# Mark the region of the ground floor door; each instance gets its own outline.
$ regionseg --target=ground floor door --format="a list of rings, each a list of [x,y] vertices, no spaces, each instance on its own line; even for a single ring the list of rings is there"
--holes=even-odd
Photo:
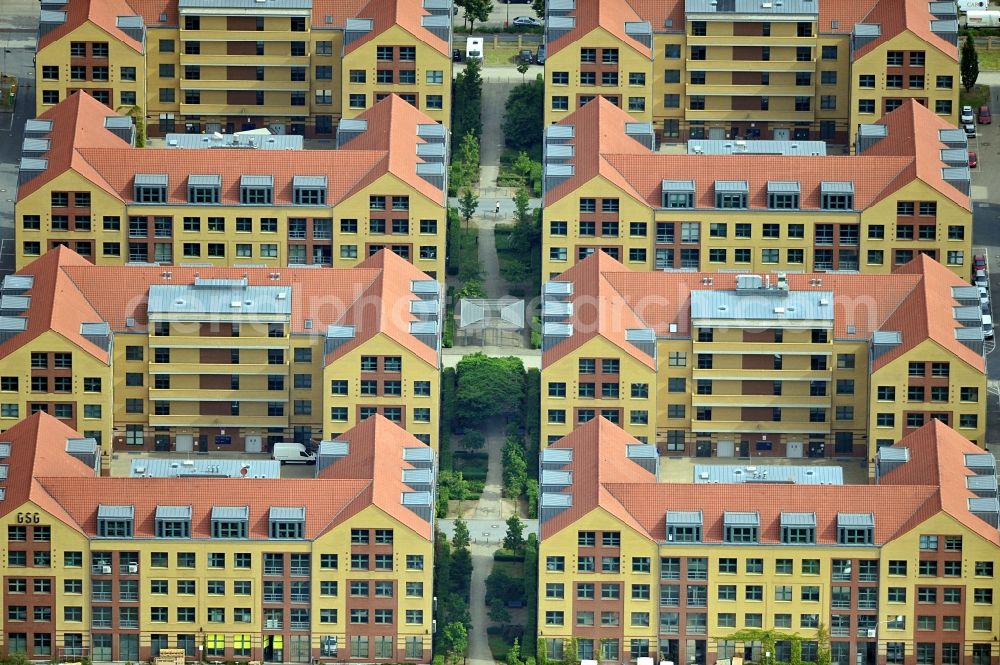
[[[176,452],[193,452],[193,435],[189,434],[177,434],[175,438],[175,448]]]
[[[788,441],[786,445],[786,455],[790,458],[799,458],[803,457],[803,443],[800,441]]]
[[[249,435],[245,437],[245,451],[248,453],[262,453],[262,437],[259,435]]]
[[[198,451],[201,453],[208,453],[208,435],[200,434],[198,437]]]
[[[282,135],[286,133],[286,127],[284,123],[271,123],[268,127],[273,134]]]
[[[735,441],[719,441],[717,445],[717,457],[733,457],[735,454]]]
[[[791,136],[790,128],[775,128],[773,131],[774,140],[790,140]]]
[[[281,663],[285,662],[284,656],[283,635],[264,635],[263,642],[263,660],[266,662],[274,662]]]
[[[714,140],[724,140],[726,137],[725,132],[725,128],[719,127],[710,127],[708,133],[709,139]]]
[[[739,457],[744,458],[748,458],[750,455],[749,448],[750,450],[749,441],[745,440],[741,440],[739,446]]]

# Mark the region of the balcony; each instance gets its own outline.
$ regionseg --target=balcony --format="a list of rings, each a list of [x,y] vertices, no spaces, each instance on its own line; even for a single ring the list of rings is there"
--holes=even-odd
[[[265,630],[279,630],[283,628],[283,619],[265,619]]]
[[[223,79],[219,80],[199,79],[181,79],[180,84],[181,90],[220,91],[236,90],[240,91],[253,90],[266,90],[267,92],[298,91],[308,92],[310,88],[310,81],[272,80],[237,80]]]
[[[310,626],[310,621],[296,621],[292,620],[294,621],[290,621],[290,626],[292,630],[308,630]]]
[[[149,396],[150,400],[183,401],[214,401],[218,402],[227,401],[254,402],[287,401],[288,397],[288,389],[278,390],[252,390],[248,389],[232,390],[191,389],[170,388],[172,389],[149,389]]]
[[[92,565],[91,571],[92,575],[111,575],[113,572],[113,568],[110,562],[97,562]]]
[[[119,594],[119,600],[122,602],[137,602],[139,599],[138,592],[129,592],[121,591]]]
[[[274,67],[309,66],[309,55],[300,56],[282,55],[239,55],[217,54],[185,54],[181,56],[183,65],[216,66],[245,66],[250,65],[268,67]]]
[[[139,623],[138,619],[119,619],[119,628],[124,629],[139,629]]]
[[[692,405],[696,407],[700,406],[723,407],[772,407],[791,408],[830,407],[832,398],[828,396],[782,395],[726,395],[714,394],[708,395],[692,394]]]
[[[750,46],[755,47],[766,46],[772,48],[793,48],[807,46],[814,46],[816,42],[816,36],[801,37],[790,35],[785,36],[737,35],[688,35],[685,42],[691,46],[697,45],[727,47],[734,46]]]
[[[186,30],[182,28],[180,32],[181,40],[207,42],[236,42],[240,41],[251,42],[276,42],[309,41],[309,32],[293,32],[289,30]],[[186,56],[182,52],[181,59]],[[308,29],[308,20],[305,25]]]
[[[191,375],[212,374],[230,375],[234,374],[245,375],[264,375],[273,373],[282,374],[287,374],[287,362],[280,365],[272,365],[264,363],[191,363],[178,362],[160,363],[151,362],[148,370],[152,374],[187,374]]]
[[[263,593],[263,602],[268,603],[284,603],[284,593]]]
[[[843,627],[837,626],[831,627],[831,637],[850,637],[851,632],[849,626]]]
[[[307,591],[306,593],[292,593],[290,598],[292,603],[308,603],[310,599],[310,595]]]
[[[692,350],[696,353],[710,353],[717,356],[735,355],[740,357],[748,355],[761,355],[771,353],[779,354],[783,356],[805,356],[820,355],[828,357],[832,356],[831,344],[826,343],[748,342],[700,342],[695,339]],[[779,304],[779,300],[775,300],[775,306]]]
[[[692,422],[691,429],[698,432],[735,433],[749,433],[760,432],[782,434],[805,434],[818,433],[828,434],[831,430],[831,422],[782,421],[778,422],[757,422],[716,420],[706,421],[697,420]]]
[[[167,348],[190,349],[214,349],[225,348],[245,350],[255,350],[288,349],[288,340],[284,337],[273,338],[265,336],[245,336],[233,337],[226,335],[211,336],[189,335],[169,335],[165,336],[150,336],[149,341],[150,349]]]
[[[792,60],[772,60],[762,61],[719,59],[695,60],[688,59],[686,63],[686,71],[751,71],[779,73],[784,72],[813,72],[817,69],[815,60],[800,61]]]
[[[136,561],[135,563],[126,563],[120,564],[119,569],[119,576],[135,576],[139,574],[139,565]]]
[[[279,116],[305,116],[310,114],[310,108],[308,104],[297,106],[273,104],[258,105],[228,104],[189,104],[181,103],[180,112],[186,115],[200,116],[213,115],[231,115],[248,117]]]
[[[843,599],[835,599],[831,601],[831,607],[834,609],[845,609],[849,610],[851,607],[851,601],[849,598],[845,600]]]
[[[264,575],[273,576],[282,576],[284,573],[284,566],[281,564],[273,565],[265,564],[264,569]]]
[[[814,86],[798,86],[793,83],[783,85],[775,83],[768,85],[763,85],[703,84],[686,84],[686,95],[719,96],[762,96],[777,97],[812,96],[815,92]]]
[[[101,619],[94,618],[92,621],[92,628],[97,629],[108,629],[112,628],[112,623],[111,619]]]
[[[777,110],[764,111],[756,110],[734,110],[728,109],[694,110],[688,109],[684,112],[688,120],[717,121],[741,121],[752,120],[756,122],[809,122],[813,120],[815,115],[815,108],[809,111]],[[807,93],[810,98],[812,93]]]
[[[307,566],[298,566],[292,565],[290,571],[291,576],[296,577],[310,577],[310,568]]]
[[[830,381],[830,370],[794,369],[749,369],[735,368],[701,369],[694,368],[693,373],[695,379],[728,380],[771,380],[794,381]]]
[[[216,415],[156,415],[150,414],[148,418],[149,426],[183,427],[287,427],[289,420],[289,416],[241,415],[234,416]]]
[[[92,602],[112,602],[112,592],[103,592],[93,591],[91,595]]]

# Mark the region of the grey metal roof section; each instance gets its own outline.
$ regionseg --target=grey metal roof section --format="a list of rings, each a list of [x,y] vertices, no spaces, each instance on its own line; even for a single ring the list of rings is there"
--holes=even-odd
[[[21,312],[25,311],[30,308],[31,296],[5,294],[0,297],[0,310],[16,311]]]
[[[574,158],[575,153],[575,145],[566,143],[568,144],[551,144],[546,147],[546,157],[549,159],[562,160]]]
[[[738,512],[724,511],[724,526],[759,526],[760,521],[758,512]]]
[[[833,291],[784,291],[780,294],[773,294],[768,292],[781,290],[761,288],[749,293],[738,293],[734,291],[708,290],[692,290],[690,295],[692,320],[746,320],[817,321],[832,322],[834,317],[833,298]],[[779,295],[782,297],[763,297]]]
[[[685,193],[691,193],[695,192],[695,182],[692,180],[662,180],[661,187],[664,192]]]
[[[280,462],[260,459],[242,459],[198,458],[181,460],[166,458],[143,458],[132,460],[129,475],[133,477],[166,478],[195,477],[238,478],[280,478]]]
[[[981,322],[982,314],[981,307],[973,306],[957,306],[952,308],[953,312],[953,318],[958,321],[963,322],[976,322],[977,324]]]
[[[957,7],[955,2],[950,2],[934,1],[928,3],[929,11],[932,15],[940,17],[957,16]]]
[[[544,322],[543,325],[543,335],[547,336],[568,337],[572,335],[573,328],[570,323]]]
[[[245,506],[213,506],[210,518],[214,521],[246,521],[249,517],[249,509]]]
[[[996,496],[998,491],[998,485],[996,476],[974,475],[966,477],[966,485],[969,490],[975,493],[979,496]]]
[[[433,480],[433,470],[425,468],[402,469],[402,479],[404,483],[411,486],[418,485],[429,485]]]
[[[966,149],[958,148],[946,148],[940,150],[941,161],[951,166],[957,166],[968,165],[968,152]]]
[[[702,525],[703,521],[703,516],[702,511],[667,511],[665,520],[668,526],[687,525]]]
[[[542,506],[549,507],[572,507],[572,494],[560,492],[545,492],[541,498]]]
[[[145,174],[137,173],[134,177],[134,184],[137,186],[168,186],[168,174]]]
[[[429,504],[431,500],[431,493],[426,491],[421,491],[417,492],[402,492],[401,504],[408,507],[413,506],[425,506]]]
[[[840,466],[772,465],[757,465],[751,466],[729,465],[696,465],[694,469],[694,483],[699,484],[718,484],[761,483],[819,485],[843,485],[843,470]]]
[[[780,512],[780,526],[805,527],[816,527],[816,515],[812,512]]]
[[[974,304],[979,303],[979,293],[977,287],[970,285],[965,285],[963,286],[955,286],[951,287],[951,293],[953,298],[960,302],[965,301],[969,304]]]
[[[873,344],[897,345],[902,342],[902,333],[898,331],[875,331],[872,337]]]
[[[658,459],[658,453],[655,445],[649,444],[629,444],[626,448],[626,455],[628,459],[636,460],[645,459]]]
[[[425,316],[432,315],[436,316],[439,312],[440,306],[437,300],[414,300],[410,302],[410,313],[416,315],[421,315]]]
[[[289,134],[283,135],[257,135],[237,133],[231,134],[184,134],[168,133],[165,138],[165,144],[167,148],[190,149],[220,148],[275,150],[302,150],[304,146],[303,136]]]
[[[708,13],[712,14],[727,13],[751,14],[758,15],[763,14],[786,15],[817,15],[819,2],[811,0],[685,0],[685,13]]]
[[[821,181],[821,194],[853,194],[855,191],[855,186],[853,181]]]
[[[995,513],[1000,512],[1000,499],[993,497],[968,498],[968,504],[970,512],[975,513]]]
[[[40,23],[59,24],[64,23],[66,19],[67,13],[64,11],[40,10],[39,19]]]
[[[305,522],[305,507],[286,507],[272,506],[269,510],[269,521],[296,521]]]
[[[267,175],[243,175],[240,179],[240,187],[273,187],[273,176]]]
[[[571,316],[573,312],[573,303],[566,301],[560,301],[546,300],[542,306],[542,314],[543,318],[560,320],[565,319]]]
[[[416,335],[436,335],[438,330],[437,321],[411,321],[409,324],[409,333]]]
[[[571,463],[573,459],[573,451],[569,448],[547,448],[541,452],[541,463],[551,468],[554,466],[564,466]]]
[[[327,187],[327,176],[323,175],[316,176],[293,176],[293,188],[323,188]]]
[[[875,527],[874,517],[873,513],[857,513],[837,512],[837,527]]]
[[[348,441],[332,440],[325,440],[320,442],[318,449],[318,454],[342,457],[347,455],[349,452],[350,445]]]
[[[416,150],[418,156],[426,160],[436,160],[444,157],[446,152],[446,146],[442,143],[421,143],[417,145]]]
[[[540,486],[567,486],[572,484],[572,477],[573,475],[571,471],[557,470],[542,470],[540,482]]]
[[[575,169],[572,164],[559,164],[549,163],[545,165],[545,175],[555,177],[568,177],[573,175]]]
[[[571,124],[557,124],[555,125],[551,125],[545,128],[545,139],[572,139],[575,135],[575,126]]]
[[[31,153],[42,154],[48,152],[50,148],[51,142],[48,138],[41,138],[25,137],[22,143],[22,153]]]
[[[158,505],[155,514],[155,519],[162,520],[190,520],[192,515],[192,509],[191,505],[175,506]]]
[[[109,505],[99,504],[97,519],[133,519],[134,515],[134,506],[130,505]]]
[[[971,324],[967,326],[955,329],[955,336],[956,340],[964,342],[972,342],[984,340],[984,335],[982,327],[977,323],[974,325]]]
[[[117,129],[130,129],[133,125],[133,121],[131,117],[118,115],[105,116],[104,123],[105,128],[112,130]],[[141,23],[141,17],[119,17],[119,21],[123,18],[135,18]]]
[[[355,334],[355,327],[348,325],[336,325],[332,324],[328,326],[326,334],[327,338],[333,338],[352,339]]]
[[[741,181],[731,180],[732,181],[722,180],[716,180],[714,186],[715,193],[748,193],[748,184],[746,180]]]
[[[438,297],[440,293],[440,284],[435,280],[411,280],[410,291],[416,295]]]
[[[954,128],[956,129],[943,129],[939,130],[939,138],[942,143],[944,143],[950,147],[966,147],[968,143],[968,138],[963,129]]]
[[[188,186],[196,187],[221,187],[222,182],[221,175],[202,175],[190,174],[188,177]]]
[[[161,314],[239,314],[278,315],[289,316],[291,311],[290,286],[248,286],[244,288],[224,288],[200,289],[190,285],[173,285],[155,284],[149,288],[147,311],[150,315]]]
[[[53,120],[34,118],[36,119],[30,119],[25,122],[24,130],[25,134],[45,134],[52,131],[53,124]]]
[[[120,16],[116,17],[116,26],[123,29],[141,29],[144,25],[141,16]]]
[[[24,291],[29,290],[33,287],[34,275],[8,275],[3,278],[2,289],[5,291]]]
[[[111,332],[109,323],[104,322],[97,322],[93,323],[82,323],[80,333],[83,337],[102,336],[110,335]],[[3,296],[4,300],[10,296]]]
[[[887,461],[900,462],[907,462],[910,458],[909,448],[892,446],[885,446],[878,449],[880,458]]]
[[[93,454],[97,449],[97,444],[96,439],[92,438],[67,438],[66,452],[69,454]]]
[[[993,469],[994,473],[982,473],[979,475],[995,475],[996,459],[990,453],[968,453],[964,455],[966,467],[978,473],[982,471],[989,471]]]
[[[575,26],[575,17],[571,16],[552,16],[550,15],[547,21],[547,28],[554,30],[572,30]]]
[[[403,449],[403,460],[409,463],[422,468],[422,465],[433,461],[433,452],[430,447],[422,446],[414,446],[412,447],[407,447]]]
[[[796,181],[767,181],[767,193],[800,193],[800,183]]]
[[[423,123],[417,125],[416,135],[424,140],[437,142],[447,139],[447,131],[444,126],[436,123]]]
[[[432,176],[443,175],[445,171],[444,164],[436,162],[425,162],[415,164],[415,172],[421,176]]]
[[[543,289],[543,295],[556,297],[563,296],[563,297],[571,295],[574,291],[573,282],[569,281],[549,281],[544,284]]]
[[[0,339],[6,339],[9,337],[3,334],[15,334],[26,330],[27,324],[27,317],[0,316]]]
[[[864,38],[874,38],[880,36],[881,32],[880,25],[877,24],[855,23],[853,34],[857,37]]]
[[[822,141],[794,140],[742,139],[690,139],[687,144],[687,154],[726,155],[749,154],[795,156],[824,156],[828,153],[826,143]]]
[[[886,125],[876,124],[861,124],[858,128],[858,135],[865,138],[883,138],[888,136],[888,128]]]
[[[267,0],[263,2],[259,0],[178,0],[178,8],[185,13],[197,13],[192,10],[231,9],[237,9],[261,11],[266,10],[301,10],[306,11],[312,9],[312,0]]]

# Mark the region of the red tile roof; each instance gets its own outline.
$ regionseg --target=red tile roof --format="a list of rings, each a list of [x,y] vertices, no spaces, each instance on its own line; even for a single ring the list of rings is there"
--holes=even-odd
[[[192,509],[191,538],[206,538],[211,536],[211,513],[214,506],[245,506],[249,508],[249,539],[268,539],[268,512],[271,507],[305,507],[305,538],[313,539],[344,522],[365,507],[373,504],[425,539],[431,539],[431,525],[401,504],[401,496],[411,489],[402,482],[402,471],[412,466],[403,460],[403,448],[427,446],[382,416],[371,417],[338,438],[350,442],[350,457],[331,466],[319,479],[172,478],[98,477],[81,462],[65,453],[66,438],[81,436],[47,414],[35,414],[4,433],[2,440],[13,442],[6,498],[0,505],[0,516],[18,508],[24,500],[33,500],[88,535],[96,535],[98,505],[133,505],[135,513],[134,533],[138,537],[152,537],[155,533],[155,513],[158,505],[190,505]]]
[[[634,120],[626,113],[600,96],[562,120],[560,124],[575,126],[575,156],[566,162],[575,166],[574,175],[546,193],[545,204],[550,205],[575,192],[598,175],[604,176],[626,193],[653,208],[662,208],[662,180],[667,179],[693,180],[695,184],[695,209],[715,209],[714,182],[722,180],[746,181],[749,189],[749,208],[767,209],[767,181],[794,181],[799,183],[801,209],[821,208],[821,182],[854,181],[854,209],[863,210],[880,201],[917,177],[965,209],[971,211],[970,197],[942,179],[940,150],[946,147],[940,140],[938,130],[952,127],[925,107],[909,99],[879,122],[889,127],[890,139],[884,139],[858,156],[701,155],[652,153],[624,133],[625,123]]]
[[[422,7],[421,3],[413,0],[367,0],[369,1],[357,10],[351,18],[371,19],[373,23],[372,30],[349,44],[345,48],[345,54],[352,52],[380,35],[390,28],[397,25],[420,41],[446,55],[450,55],[451,45],[423,26],[421,20],[425,16],[431,16],[429,12]]]
[[[63,5],[66,16],[66,21],[39,37],[37,48],[38,52],[53,42],[67,35],[80,26],[88,22],[105,31],[111,37],[139,53],[143,53],[144,49],[143,44],[117,27],[117,18],[123,16],[134,16],[138,13],[130,7],[126,0],[72,0]]]
[[[410,313],[410,303],[418,298],[410,291],[412,282],[430,279],[426,274],[392,252],[384,250],[353,268],[343,269],[144,266],[95,266],[64,246],[52,250],[22,269],[18,274],[34,276],[34,286],[25,294],[31,296],[27,330],[0,344],[0,357],[4,357],[50,328],[101,360],[108,362],[107,353],[80,336],[80,323],[107,322],[113,332],[145,332],[147,324],[147,296],[150,286],[157,284],[191,285],[198,276],[204,279],[247,279],[249,285],[291,287],[291,330],[293,334],[325,335],[328,325],[355,325],[355,339],[335,351],[327,360],[340,357],[359,344],[381,333],[388,336],[435,368],[439,362],[437,352],[408,332],[410,323],[418,318]],[[127,327],[127,318],[134,318],[135,326]],[[117,285],[114,290],[107,289],[109,284]]]
[[[286,151],[224,148],[134,148],[104,128],[104,118],[114,114],[87,94],[76,93],[40,116],[53,121],[48,169],[19,187],[18,198],[23,199],[65,171],[76,171],[100,188],[124,201],[133,201],[135,174],[166,174],[168,178],[168,204],[187,203],[187,177],[195,174],[218,175],[222,177],[221,204],[238,205],[240,198],[240,177],[244,175],[268,175],[274,178],[274,205],[293,204],[293,176],[327,176],[327,205],[335,205],[387,173],[393,175],[436,204],[444,205],[444,192],[416,173],[416,165],[424,161],[416,155],[417,145],[425,141],[417,136],[417,125],[437,123],[394,94],[379,102],[359,117],[370,120],[367,134],[378,135],[347,149]]]
[[[791,291],[823,290],[833,292],[834,338],[868,340],[875,331],[902,331],[902,343],[875,360],[871,369],[876,370],[926,340],[931,339],[980,372],[985,371],[985,359],[955,338],[955,329],[962,327],[951,315],[952,307],[960,305],[951,295],[951,287],[968,285],[950,271],[924,254],[889,275],[833,274],[786,274],[788,285]],[[557,277],[555,281],[574,283],[573,292],[569,299],[575,306],[569,322],[574,325],[574,335],[543,352],[543,367],[549,366],[596,336],[604,337],[649,366],[655,366],[649,356],[624,340],[625,330],[632,328],[652,328],[659,337],[690,338],[690,295],[692,290],[735,290],[737,276],[731,273],[633,272],[603,252],[596,252]],[[819,286],[812,284],[813,279],[821,279]]]
[[[913,34],[928,45],[937,49],[957,62],[958,58],[958,47],[932,31],[931,22],[937,19],[930,13],[928,0],[879,0],[861,22],[868,24],[876,24],[880,26],[880,36],[855,50],[852,57],[856,61],[889,40],[906,32]]]
[[[564,48],[571,47],[579,40],[594,31],[601,29],[647,58],[652,58],[652,49],[625,33],[625,22],[639,22],[647,20],[640,16],[627,0],[579,0],[576,5],[576,10],[572,14],[575,18],[575,25],[573,29],[553,40],[548,45],[550,57]],[[653,24],[654,31],[663,25],[662,21],[659,25]]]
[[[965,499],[972,495],[964,488],[964,452],[983,452],[942,423],[928,424],[895,445],[917,449],[909,461],[886,478],[897,474],[901,482],[884,481],[881,485],[829,486],[825,485],[656,483],[635,475],[639,468],[624,460],[619,443],[622,438],[613,424],[601,425],[601,434],[611,439],[613,455],[604,454],[607,446],[590,441],[597,427],[588,422],[587,436],[577,434],[582,427],[552,445],[573,449],[573,484],[564,491],[573,495],[573,505],[542,524],[542,538],[550,538],[599,506],[654,540],[666,541],[666,515],[668,511],[701,511],[703,519],[702,542],[723,542],[723,521],[726,511],[758,512],[760,522],[759,543],[780,544],[780,512],[815,512],[817,544],[836,544],[837,512],[869,513],[874,516],[876,546],[891,540],[915,527],[940,507],[991,543],[1000,544],[998,530],[969,512]],[[577,470],[588,469],[587,480],[599,482],[604,494],[580,481]]]

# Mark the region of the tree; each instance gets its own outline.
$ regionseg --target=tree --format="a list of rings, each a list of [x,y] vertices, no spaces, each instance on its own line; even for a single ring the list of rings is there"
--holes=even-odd
[[[972,34],[968,34],[961,50],[960,69],[961,81],[963,86],[968,93],[975,85],[979,75],[979,59]]]
[[[460,549],[468,548],[470,541],[470,533],[466,522],[460,517],[454,521],[454,532],[452,540],[452,546],[455,550]]]
[[[459,205],[460,213],[468,229],[471,219],[474,215],[478,207],[479,201],[478,196],[473,192],[471,187],[468,185],[462,188],[459,200]]]
[[[477,279],[471,279],[466,281],[460,289],[454,293],[454,299],[471,298],[486,298],[486,293],[483,287],[481,280]]]
[[[520,84],[512,89],[507,100],[503,123],[504,140],[507,147],[517,150],[531,150],[540,143],[543,131],[543,116],[544,84],[540,76],[533,81]]]
[[[479,430],[472,430],[463,437],[462,442],[465,449],[470,450],[480,450],[485,446],[486,440],[484,435]]]
[[[524,456],[524,451],[521,441],[518,437],[507,437],[502,453],[503,468],[502,473],[502,491],[504,496],[512,498],[520,497],[525,492],[528,479],[527,468],[527,463]]]
[[[508,652],[506,658],[505,665],[524,665],[520,657],[520,647],[518,638],[515,638],[513,643]]]
[[[514,198],[515,212],[514,216],[515,220],[514,231],[512,235],[513,248],[517,255],[524,257],[526,264],[528,255],[534,245],[540,243],[541,237],[541,231],[537,216],[530,207],[530,194],[526,186],[522,185],[516,192]]]
[[[463,137],[470,131],[477,137],[481,135],[481,99],[482,89],[481,64],[476,58],[468,61],[464,71],[458,73],[455,79],[452,112],[452,136]]]
[[[532,0],[531,5],[537,17],[545,17],[545,0]]]
[[[504,548],[517,552],[523,548],[524,544],[524,540],[523,533],[525,524],[519,519],[517,515],[511,515],[506,522],[508,528],[503,541]]]
[[[504,624],[510,621],[510,614],[506,608],[504,600],[497,596],[491,596],[489,603],[489,616],[492,621],[497,624]]]
[[[522,75],[522,83],[524,83],[525,76],[529,69],[530,65],[529,63],[521,60],[519,60],[516,68],[518,72]]]
[[[441,640],[441,647],[447,658],[451,663],[456,663],[463,659],[468,647],[468,632],[465,625],[460,622],[451,622],[446,625],[443,630]]]
[[[466,423],[477,423],[489,417],[514,413],[520,409],[524,388],[524,369],[522,361],[515,357],[489,357],[480,353],[464,356],[456,367],[458,380],[457,393],[457,409]]]
[[[465,0],[464,9],[465,7],[465,17],[469,23],[469,32],[473,31],[475,21],[486,22],[493,8],[493,4],[492,0]]]

